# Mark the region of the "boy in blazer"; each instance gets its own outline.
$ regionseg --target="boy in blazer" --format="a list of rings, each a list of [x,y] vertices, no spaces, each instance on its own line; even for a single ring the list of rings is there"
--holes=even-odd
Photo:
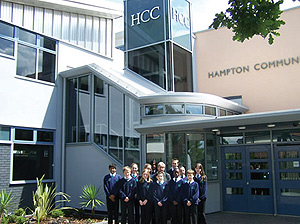
[[[110,173],[105,176],[103,182],[104,189],[106,196],[106,201],[108,216],[108,224],[112,224],[113,220],[115,220],[115,223],[118,223],[119,211],[119,202],[117,184],[121,178],[121,176],[116,173],[116,166],[115,164],[111,164],[110,166],[109,164],[109,169]]]
[[[157,181],[153,183],[153,194],[154,204],[155,220],[155,224],[166,224],[167,222],[167,215],[168,195],[168,185],[164,180],[164,172],[161,171],[157,173]]]
[[[196,224],[197,222],[197,209],[199,194],[199,188],[198,183],[194,181],[194,174],[195,172],[191,169],[190,168],[187,172],[187,176],[188,180],[187,183],[184,184],[183,189],[183,193],[184,213],[185,217],[184,220],[184,224]]]

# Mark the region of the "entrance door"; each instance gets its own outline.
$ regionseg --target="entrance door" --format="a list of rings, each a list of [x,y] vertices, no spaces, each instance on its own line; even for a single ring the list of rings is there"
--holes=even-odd
[[[274,149],[275,155],[275,161],[276,183],[277,209],[278,214],[295,215],[299,216],[300,214],[300,164],[299,166],[300,160],[299,161],[300,153],[300,145],[276,145]]]
[[[274,214],[272,182],[271,153],[270,145],[254,145],[252,146],[226,146],[221,147],[222,153],[222,164],[223,196],[223,210],[228,211],[248,212],[257,213],[267,213]]]

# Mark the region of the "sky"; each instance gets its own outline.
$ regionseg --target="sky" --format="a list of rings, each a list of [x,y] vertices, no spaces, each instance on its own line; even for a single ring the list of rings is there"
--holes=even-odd
[[[212,23],[216,13],[218,13],[222,11],[225,11],[228,7],[228,0],[189,0],[192,5],[192,22],[193,32],[195,32],[204,30],[208,29],[209,25]],[[284,2],[281,6],[282,11],[283,10],[295,7],[300,6],[300,1],[284,0]],[[120,10],[123,6],[123,0],[104,0],[115,4]]]

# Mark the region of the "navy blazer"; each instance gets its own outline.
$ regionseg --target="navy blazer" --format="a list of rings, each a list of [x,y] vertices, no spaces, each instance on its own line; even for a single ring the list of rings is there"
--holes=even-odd
[[[182,200],[182,195],[183,183],[184,185],[183,179],[178,180],[180,181],[175,182],[173,178],[169,183],[169,201],[174,202],[172,201],[181,202]]]
[[[206,199],[207,195],[207,179],[206,177],[202,178],[201,175],[199,178],[195,177],[194,180],[198,183],[199,187],[199,199],[202,200]]]
[[[153,200],[152,190],[153,192],[152,186],[153,184],[152,179],[150,182],[144,181],[141,183],[139,180],[137,183],[137,199],[142,201],[146,200],[151,201]]]
[[[197,205],[198,205],[199,191],[199,187],[197,182],[195,181],[191,183],[188,182],[183,185],[183,202],[186,204],[189,200],[192,204]]]
[[[103,181],[104,189],[106,196],[108,196],[113,195],[118,196],[118,193],[117,184],[122,177],[118,174],[115,174],[115,176],[111,176],[111,174],[109,174],[105,176]]]
[[[155,182],[153,184],[153,198],[156,205],[159,202],[161,202],[164,206],[168,200],[168,197],[169,185],[165,182],[162,184]]]
[[[133,200],[135,197],[136,191],[136,187],[137,183],[135,178],[131,178],[130,180],[127,180],[124,176],[118,183],[119,194],[121,199],[123,200],[127,197],[131,200]]]

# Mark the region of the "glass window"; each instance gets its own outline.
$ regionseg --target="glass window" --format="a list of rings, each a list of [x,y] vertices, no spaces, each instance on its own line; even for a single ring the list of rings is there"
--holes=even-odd
[[[40,43],[41,47],[47,48],[47,49],[55,51],[56,47],[56,41],[46,37],[40,36]]]
[[[222,135],[221,138],[221,144],[224,145],[239,144],[243,144],[243,135],[241,134],[231,134],[229,135]]]
[[[154,160],[158,163],[160,161],[164,161],[165,144],[164,141],[164,134],[149,134],[147,135],[146,136],[146,161],[149,163]]]
[[[164,106],[166,107],[165,108],[166,114],[183,114],[184,112],[184,104],[177,104],[179,105],[173,104],[174,105],[169,104]]]
[[[41,80],[53,83],[55,82],[55,55],[41,50],[39,50],[39,54],[38,73],[38,79]]]
[[[298,151],[279,151],[278,154],[279,159],[292,158],[299,158],[299,156]]]
[[[77,117],[78,103],[77,84],[77,78],[75,78],[67,81],[67,101],[66,99],[67,105],[67,109],[66,107],[67,113],[67,142],[76,142],[77,124],[76,117]]]
[[[216,108],[215,107],[205,106],[205,114],[208,115],[212,115],[216,116]]]
[[[254,180],[269,180],[269,172],[251,172],[251,179]]]
[[[251,194],[254,195],[270,195],[270,189],[268,188],[251,188]]]
[[[22,29],[19,29],[19,39],[28,43],[34,44],[35,46],[36,42],[36,34],[32,33]]]
[[[186,155],[185,150],[183,146],[185,143],[185,134],[181,133],[170,133],[166,134],[166,165],[167,165],[166,169],[172,168],[171,167],[172,159],[175,158],[177,158],[181,164],[186,164]]]
[[[227,172],[225,175],[227,180],[242,180],[243,178],[243,176],[241,172]]]
[[[37,141],[40,142],[53,142],[54,140],[53,136],[53,132],[45,131],[37,131]]]
[[[5,54],[10,56],[14,56],[14,42],[12,41],[1,38],[0,39],[0,52],[1,54]]]
[[[153,105],[149,106],[145,106],[145,113],[146,117],[148,115],[156,115],[163,114],[163,105]]]
[[[18,45],[17,58],[17,75],[21,75],[22,76],[31,78],[35,79],[36,77],[36,58],[37,52],[35,48],[33,48],[20,44]]]
[[[201,163],[204,167],[205,171],[207,171],[207,170],[205,166],[205,139],[204,134],[187,134],[187,169],[190,168],[194,168],[194,167],[197,163]],[[180,146],[183,147],[183,146],[184,145]]]
[[[250,159],[268,159],[268,152],[250,152]]]
[[[1,127],[0,125],[0,140],[4,140],[8,141],[10,140],[11,132],[11,128],[9,127]]]
[[[267,143],[271,142],[270,136],[270,132],[268,131],[264,132],[246,132],[245,135],[245,139],[247,144],[258,143]]]
[[[273,131],[273,141],[276,142],[283,142],[296,141],[300,141],[300,129],[292,129],[294,130],[289,130]]]
[[[226,194],[233,195],[243,195],[243,188],[236,188],[226,187]]]
[[[241,170],[242,168],[242,163],[240,162],[236,163],[230,162],[226,162],[225,165],[225,169],[228,170]]]
[[[225,153],[225,160],[241,160],[242,158],[242,154],[240,153]]]
[[[34,135],[33,130],[19,129],[15,129],[15,140],[31,141],[35,140],[33,138]]]
[[[24,180],[36,180],[37,177],[40,178],[45,174],[45,179],[53,179],[53,146],[47,145],[30,145],[14,144],[13,155],[13,181]]]
[[[79,93],[78,96],[79,97],[78,102],[79,103],[78,108],[78,123],[79,127],[78,140],[80,142],[87,142],[91,139],[89,139],[90,133],[90,91],[89,93],[90,87],[89,83],[90,77],[91,76],[84,76],[78,78]]]
[[[193,105],[189,104],[186,104],[186,114],[203,114],[203,105],[196,105],[198,104]]]
[[[279,169],[300,169],[299,165],[299,161],[280,161],[279,164]]]
[[[129,52],[128,53],[128,68],[139,74],[149,80],[165,89],[166,89],[165,75],[166,73],[165,65],[165,61],[164,44],[159,44],[161,45],[157,45]]]
[[[250,162],[250,169],[255,170],[265,169],[269,169],[269,163],[267,162]]]
[[[14,27],[8,24],[1,22],[0,23],[0,35],[6,36],[9,37],[14,37]]]
[[[95,76],[94,93],[94,107],[95,113],[94,123],[95,127],[94,134],[94,139],[95,143],[101,146],[106,150],[107,150],[107,146],[108,126],[108,104],[107,99],[108,101],[108,95],[107,91],[108,87],[106,83],[105,85],[102,80],[96,77]]]
[[[218,155],[216,135],[210,134],[206,134],[206,169],[205,171],[208,178],[208,180],[217,180],[218,178],[218,163],[219,159]]]
[[[174,75],[175,91],[178,92],[191,92],[193,91],[193,87],[192,66],[192,54],[189,52],[175,45],[173,45],[174,53],[173,55],[174,59]]]
[[[226,116],[226,110],[222,109],[219,109],[219,116]]]
[[[293,181],[294,180],[299,181],[300,179],[300,173],[296,172],[280,172],[280,179],[283,180]]]
[[[281,189],[281,195],[283,196],[296,197],[300,197],[300,189],[296,189],[284,188],[285,189]]]

